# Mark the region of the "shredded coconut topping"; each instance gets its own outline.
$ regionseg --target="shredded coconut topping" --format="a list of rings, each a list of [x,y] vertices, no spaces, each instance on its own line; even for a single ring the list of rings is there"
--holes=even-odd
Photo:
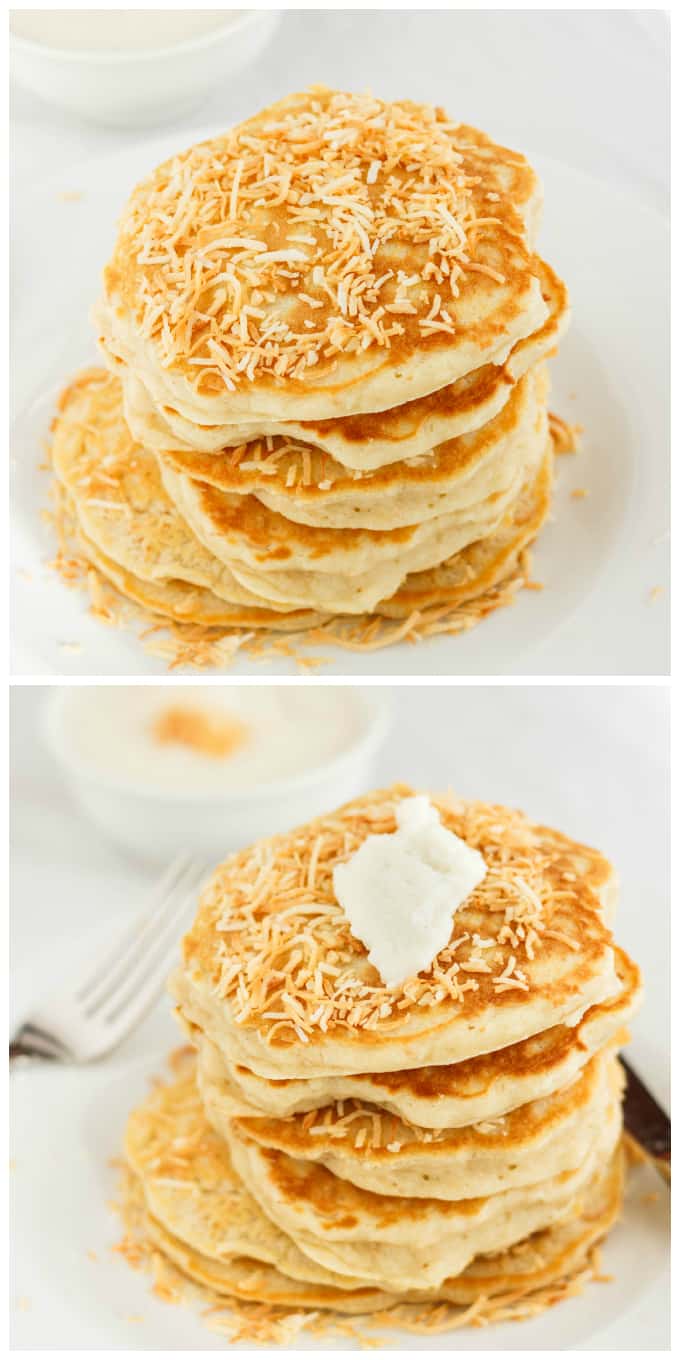
[[[490,805],[432,799],[445,825],[481,852],[488,867],[487,875],[458,913],[450,941],[428,969],[396,987],[386,988],[368,962],[364,946],[354,938],[333,891],[333,868],[353,855],[368,835],[394,832],[396,803],[413,791],[401,786],[371,795],[318,822],[254,846],[228,859],[217,871],[205,894],[196,924],[185,940],[185,963],[188,969],[198,957],[218,996],[229,1000],[236,1024],[256,1026],[268,1043],[289,1046],[330,1030],[386,1029],[403,1023],[404,1012],[450,1000],[463,1006],[469,994],[480,993],[495,1005],[507,994],[530,993],[532,964],[548,939],[552,949],[569,954],[583,950],[593,932],[605,944],[609,937],[598,917],[598,903],[584,870],[575,878],[573,861],[562,848],[533,828],[521,813]],[[586,923],[581,915],[570,933],[565,929],[584,903],[591,908]]]
[[[487,232],[502,220],[476,211],[485,198],[477,159],[473,165],[455,143],[456,128],[441,108],[315,88],[293,97],[213,140],[193,147],[165,164],[135,190],[121,226],[116,251],[105,277],[109,298],[129,309],[143,336],[154,341],[165,367],[180,365],[200,392],[224,392],[258,378],[300,380],[318,364],[331,369],[337,356],[390,347],[411,327],[416,338],[456,332],[455,302],[467,273],[505,283],[496,259],[476,259]]]

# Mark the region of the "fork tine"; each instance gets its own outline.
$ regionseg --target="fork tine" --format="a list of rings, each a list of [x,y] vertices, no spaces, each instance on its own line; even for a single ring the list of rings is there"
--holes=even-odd
[[[110,993],[126,975],[129,967],[145,948],[147,942],[162,925],[165,916],[174,899],[176,893],[180,893],[191,883],[195,882],[197,861],[191,856],[183,855],[172,864],[155,891],[150,909],[141,921],[137,919],[109,955],[105,963],[99,966],[78,994],[87,1015],[94,1013]]]
[[[187,923],[182,919],[194,909],[197,891],[206,881],[212,864],[185,854],[173,861],[153,893],[150,908],[142,919],[131,924],[106,961],[93,970],[87,980],[76,991],[58,995],[32,1016],[15,1040],[23,1037],[25,1051],[64,1061],[90,1062],[115,1048],[149,1009],[161,991],[178,946],[180,927]]]
[[[119,1013],[133,1002],[136,989],[143,984],[149,972],[157,972],[156,960],[160,954],[177,950],[179,925],[181,920],[194,907],[197,878],[195,874],[189,882],[182,880],[182,891],[177,890],[169,900],[164,918],[157,921],[153,936],[148,938],[143,948],[138,949],[134,958],[125,972],[115,978],[93,1008],[92,1015],[108,1022],[113,1021]]]
[[[75,995],[80,1001],[90,994],[102,981],[106,980],[124,953],[138,940],[141,931],[164,903],[178,879],[192,862],[192,857],[187,851],[173,859],[160,880],[155,884],[148,909],[144,915],[140,925],[140,919],[137,915],[121,936],[116,939],[107,956],[96,965],[92,972],[79,987]]]
[[[160,955],[154,969],[142,984],[137,986],[134,993],[123,1009],[105,1019],[115,1028],[118,1022],[122,1034],[128,1032],[136,1026],[152,1007],[163,988],[172,964],[175,948],[175,944],[169,944],[164,953]],[[124,1016],[124,1023],[120,1022]]]

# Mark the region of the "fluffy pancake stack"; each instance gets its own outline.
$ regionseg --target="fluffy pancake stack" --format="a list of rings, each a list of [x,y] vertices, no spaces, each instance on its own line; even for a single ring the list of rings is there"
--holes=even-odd
[[[226,860],[207,888],[171,988],[196,1053],[183,1057],[173,1083],[159,1088],[129,1122],[126,1153],[145,1238],[185,1276],[222,1296],[268,1304],[362,1314],[409,1303],[492,1307],[491,1300],[534,1298],[546,1287],[571,1278],[617,1216],[621,1193],[621,1072],[615,1056],[641,995],[638,970],[612,942],[613,874],[601,855],[500,806],[433,800],[444,825],[483,853],[487,876],[455,915],[451,939],[429,969],[396,988],[385,988],[333,895],[333,867],[353,854],[368,835],[395,831],[395,807],[413,791],[399,785],[365,797],[297,831],[262,842]]]
[[[196,146],[161,166],[135,189],[122,218],[96,318],[109,373],[84,373],[63,395],[55,429],[53,460],[85,555],[122,593],[163,615],[205,625],[297,628],[332,617],[409,617],[415,610],[456,609],[507,579],[548,512],[552,461],[545,364],[567,324],[566,288],[534,251],[541,201],[539,181],[524,158],[431,107],[315,89],[283,100],[223,136]]]

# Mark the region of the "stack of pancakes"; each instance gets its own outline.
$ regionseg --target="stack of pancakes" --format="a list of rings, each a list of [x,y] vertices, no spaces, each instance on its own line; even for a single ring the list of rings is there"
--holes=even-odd
[[[552,461],[545,362],[567,325],[567,289],[534,250],[541,203],[540,183],[526,160],[435,108],[316,89],[281,101],[224,135],[169,160],[135,188],[121,221],[96,318],[107,369],[83,373],[63,394],[55,426],[53,461],[85,555],[123,594],[164,616],[210,626],[299,628],[334,617],[409,617],[415,610],[456,608],[482,596],[510,576],[548,512]]]
[[[385,988],[333,895],[333,867],[353,854],[368,835],[394,832],[396,806],[413,791],[401,785],[366,796],[296,831],[262,842],[226,860],[207,888],[171,988],[196,1054],[184,1054],[172,1083],[159,1087],[129,1122],[126,1147],[133,1196],[141,1204],[146,1241],[185,1276],[224,1297],[361,1314],[410,1303],[479,1304],[481,1300],[529,1298],[577,1270],[617,1216],[621,1194],[621,1071],[615,1055],[642,994],[638,969],[611,940],[615,887],[611,867],[599,854],[500,806],[433,799],[444,825],[482,853],[488,867],[485,879],[455,914],[450,942],[428,969],[395,988]]]

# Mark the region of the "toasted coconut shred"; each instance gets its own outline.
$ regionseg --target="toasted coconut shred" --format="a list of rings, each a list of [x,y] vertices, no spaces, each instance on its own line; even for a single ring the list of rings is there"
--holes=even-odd
[[[212,983],[216,995],[230,1002],[235,1023],[255,1027],[270,1045],[306,1044],[317,1033],[389,1028],[402,1023],[404,1010],[436,1006],[448,998],[460,1004],[483,985],[495,998],[531,990],[525,966],[538,955],[546,940],[577,953],[582,944],[558,926],[560,910],[583,899],[584,884],[577,884],[564,855],[543,845],[522,813],[488,805],[433,799],[445,825],[482,854],[487,865],[487,875],[471,895],[459,919],[484,920],[484,931],[461,929],[428,969],[395,988],[387,988],[366,960],[364,947],[354,938],[333,890],[333,868],[353,855],[369,834],[387,834],[396,830],[395,796],[382,795],[322,821],[258,844],[234,856],[219,867],[204,894],[195,935],[197,949],[208,934]],[[189,952],[194,948],[194,932],[187,937]]]
[[[549,412],[549,429],[555,454],[570,454],[578,451],[581,445],[581,437],[584,429],[581,425],[568,422],[554,412]]]

